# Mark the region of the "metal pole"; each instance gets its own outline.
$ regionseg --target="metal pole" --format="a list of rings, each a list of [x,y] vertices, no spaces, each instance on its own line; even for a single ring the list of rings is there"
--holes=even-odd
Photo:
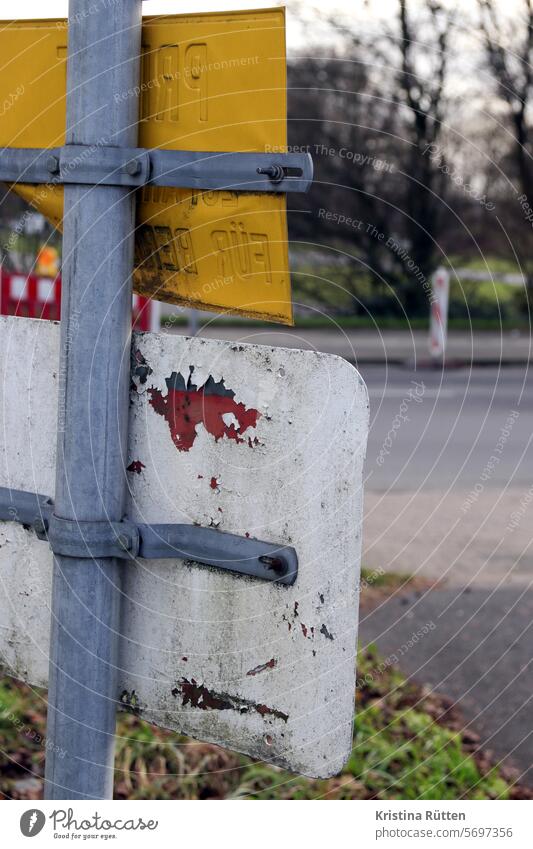
[[[188,312],[188,335],[191,337],[196,337],[198,333],[198,311],[194,309],[190,309]]]
[[[133,265],[134,195],[126,189],[111,187],[65,186],[60,383],[55,511],[62,518],[90,521],[118,521],[123,517],[129,380],[129,340],[131,329],[131,273]],[[119,620],[121,566],[113,559],[85,560],[59,556],[54,561],[48,728],[45,799],[112,798]],[[139,81],[142,0],[70,0],[66,144],[133,146],[137,144],[138,101],[134,91]]]

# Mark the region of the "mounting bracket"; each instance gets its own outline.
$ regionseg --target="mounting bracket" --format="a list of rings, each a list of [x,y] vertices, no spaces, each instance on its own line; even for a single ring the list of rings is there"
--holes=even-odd
[[[140,524],[125,520],[121,522],[87,522],[58,518],[53,512],[54,505],[50,498],[39,494],[0,487],[0,521],[14,521],[34,530],[40,540],[48,540],[54,554],[84,559],[111,557],[131,561],[139,557],[147,559],[183,559],[287,586],[294,585],[298,572],[298,557],[293,547],[265,542],[194,525],[178,524]]]
[[[108,185],[127,187],[141,187],[147,185],[169,187],[279,193],[308,191],[313,179],[313,162],[310,154],[290,153],[211,152],[168,150],[148,150],[141,148],[122,148],[103,145],[65,145],[53,149],[5,148],[0,153],[0,180],[6,182],[19,182],[25,184],[61,184]]]

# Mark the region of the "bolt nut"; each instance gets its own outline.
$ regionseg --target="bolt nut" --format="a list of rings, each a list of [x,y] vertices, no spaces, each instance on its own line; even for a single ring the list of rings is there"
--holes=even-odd
[[[275,163],[267,167],[261,167],[257,168],[257,173],[266,175],[274,183],[278,183],[283,181],[285,174],[282,166]]]
[[[59,159],[56,155],[52,155],[47,158],[46,165],[47,170],[52,174],[58,174],[60,169],[60,164]]]
[[[126,173],[130,176],[134,176],[138,175],[141,170],[141,163],[137,159],[132,159],[125,164],[124,169]]]
[[[118,544],[122,549],[126,551],[130,550],[131,546],[131,541],[129,537],[123,534],[120,534],[117,540]]]

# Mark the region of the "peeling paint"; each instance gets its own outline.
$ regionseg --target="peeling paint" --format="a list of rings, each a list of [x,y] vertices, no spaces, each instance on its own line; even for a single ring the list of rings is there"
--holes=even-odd
[[[131,379],[132,383],[132,388],[139,393],[143,391],[149,375],[153,374],[153,370],[148,364],[143,354],[137,349],[132,349]]]
[[[276,658],[272,658],[265,663],[261,664],[250,670],[245,674],[248,676],[254,676],[263,672],[269,669],[272,669],[276,667],[277,663]]]
[[[196,438],[198,425],[203,424],[206,430],[218,441],[225,436],[238,443],[245,443],[244,432],[251,427],[255,428],[261,413],[256,409],[248,408],[242,403],[235,402],[235,393],[224,385],[223,379],[216,383],[211,375],[200,389],[193,382],[194,367],[191,366],[189,374],[186,380],[181,373],[174,372],[166,379],[167,393],[165,397],[156,387],[151,387],[148,391],[152,408],[167,421],[173,442],[179,451],[189,451]],[[224,415],[232,412],[238,428],[232,419],[230,424],[225,424]],[[248,438],[248,443],[252,448],[255,444]]]
[[[334,638],[331,632],[330,632],[325,624],[322,624],[321,628],[320,629],[320,633],[324,635],[326,639],[333,641],[335,639]]]
[[[177,687],[172,689],[172,695],[176,697],[182,695],[182,706],[189,706],[203,710],[216,710],[220,711],[233,710],[241,714],[256,712],[263,716],[270,716],[288,722],[288,714],[261,703],[257,703],[240,697],[217,692],[197,683],[194,678],[190,680],[182,678]]]
[[[210,486],[212,490],[218,490],[218,486],[219,486],[217,478],[213,476],[210,481]]]
[[[129,466],[127,467],[127,471],[134,473],[141,474],[142,470],[147,467],[140,460],[136,460],[131,462]]]
[[[306,626],[302,623],[300,623],[301,625],[302,632],[304,637],[307,637],[308,630]]]

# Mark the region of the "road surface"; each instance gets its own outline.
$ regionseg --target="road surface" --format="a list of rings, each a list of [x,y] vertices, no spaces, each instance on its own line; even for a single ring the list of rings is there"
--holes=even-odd
[[[208,338],[223,339],[272,346],[282,346],[321,351],[338,355],[358,364],[367,363],[403,363],[407,361],[414,361],[420,364],[428,360],[428,333],[423,331],[407,331],[371,329],[342,329],[332,321],[330,328],[310,329],[297,327],[257,328],[237,325],[214,324],[211,315],[197,312],[200,335]],[[471,333],[460,331],[450,331],[448,339],[448,356],[451,361],[459,361],[464,363],[495,364],[501,363],[516,364],[527,362],[531,357],[532,348],[529,333],[516,331]],[[187,333],[186,328],[182,326],[168,327],[169,332]]]

